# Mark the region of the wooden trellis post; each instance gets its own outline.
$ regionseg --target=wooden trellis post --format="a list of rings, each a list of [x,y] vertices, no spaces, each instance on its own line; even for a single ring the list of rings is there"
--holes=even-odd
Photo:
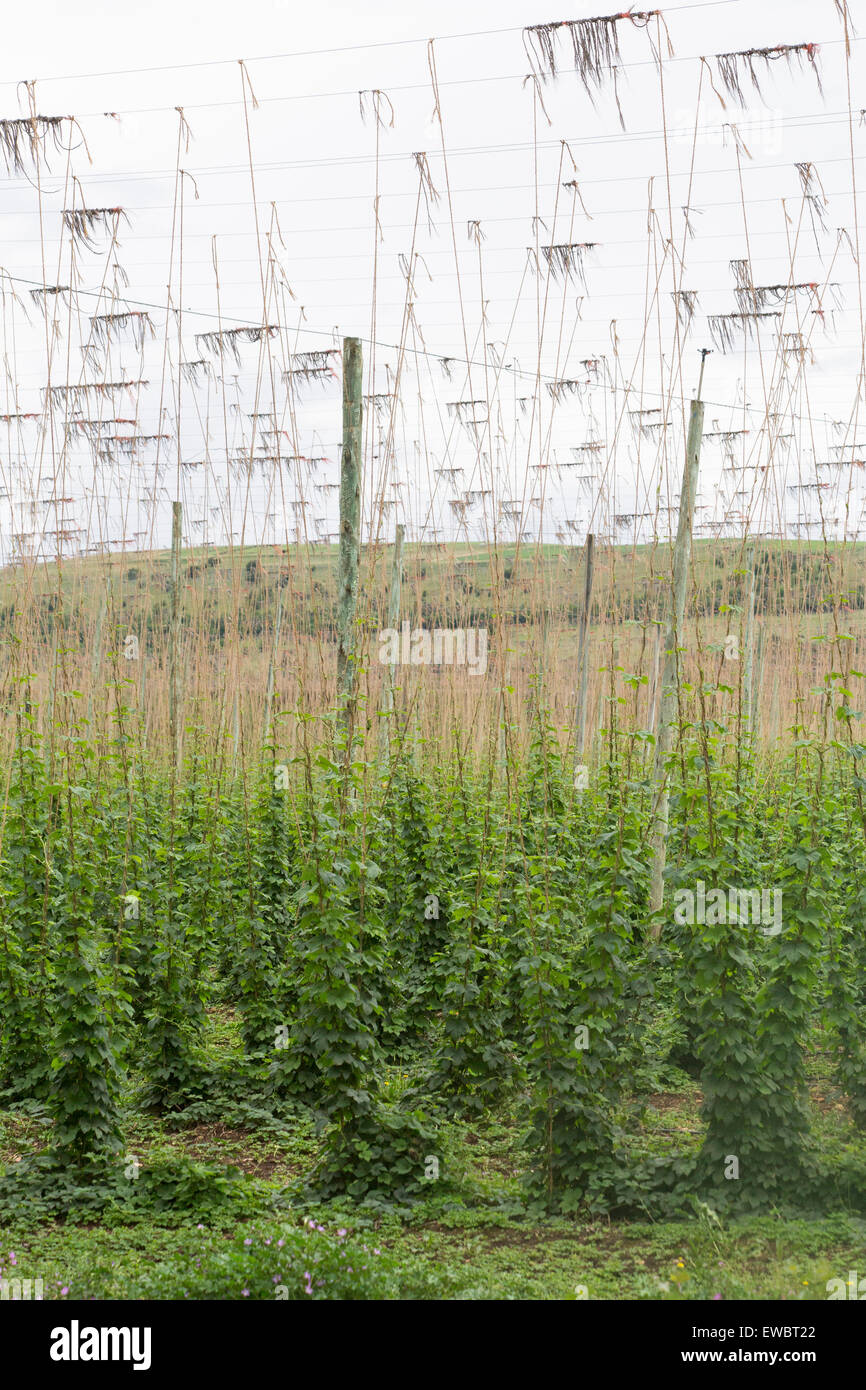
[[[350,715],[356,683],[355,626],[360,556],[360,510],[362,455],[362,352],[360,340],[349,336],[343,343],[343,430],[341,458],[337,678],[338,717],[341,728],[348,730],[352,721]]]
[[[659,723],[655,754],[653,821],[650,840],[652,857],[649,906],[651,914],[660,912],[664,896],[663,881],[669,820],[668,763],[678,709],[678,643],[684,623],[686,591],[702,437],[704,406],[700,398],[705,359],[709,350],[701,349],[702,359],[697,396],[691,402],[685,461],[682,480],[677,533],[674,556],[673,606],[667,634],[660,696]],[[652,926],[652,936],[658,938],[662,925],[659,920]]]
[[[657,625],[655,629],[653,662],[648,702],[648,729],[650,734],[654,734],[656,722],[658,699],[658,684],[660,664],[660,656],[662,639],[661,627]]]

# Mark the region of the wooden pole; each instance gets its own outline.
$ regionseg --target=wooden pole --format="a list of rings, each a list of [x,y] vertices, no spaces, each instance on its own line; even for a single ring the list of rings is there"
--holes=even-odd
[[[362,352],[360,339],[349,337],[343,341],[343,429],[340,490],[340,534],[338,608],[337,689],[340,726],[348,732],[352,722],[351,716],[356,680],[354,628],[357,604],[360,549],[360,510],[362,455]]]
[[[403,524],[397,524],[392,562],[391,581],[387,614],[387,626],[394,631],[399,629],[401,599],[404,531]],[[390,745],[390,717],[394,708],[394,663],[389,663],[387,671],[384,676],[380,711],[379,734],[379,760],[384,763],[388,760]]]
[[[684,623],[686,590],[691,547],[693,520],[698,478],[704,409],[700,396],[705,359],[708,350],[702,350],[702,362],[697,398],[691,401],[685,463],[682,480],[673,573],[673,607],[665,644],[665,655],[661,687],[658,736],[656,740],[653,817],[650,845],[652,857],[649,906],[651,914],[659,912],[664,899],[663,876],[665,864],[669,814],[668,769],[667,765],[673,739],[673,730],[678,711],[678,643]],[[657,939],[661,932],[661,921],[652,926],[652,936]]]
[[[180,559],[182,539],[182,503],[176,500],[172,505],[172,538],[170,572],[169,700],[170,739],[175,768],[179,766],[181,739],[180,713],[179,644],[180,618]]]
[[[654,734],[655,730],[658,704],[658,686],[660,663],[660,656],[662,640],[661,627],[656,624],[655,631],[653,663],[648,707],[648,729],[650,734]]]
[[[592,592],[594,564],[594,536],[589,532],[585,545],[585,582],[583,607],[581,612],[578,639],[578,685],[575,722],[574,766],[582,765],[586,738],[586,714],[588,675],[588,625]]]

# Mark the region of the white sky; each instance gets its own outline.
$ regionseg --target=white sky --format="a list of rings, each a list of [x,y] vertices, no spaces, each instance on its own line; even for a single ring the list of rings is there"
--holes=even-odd
[[[80,292],[59,312],[50,365],[51,384],[147,377],[150,387],[115,412],[174,438],[130,462],[97,462],[80,441],[63,447],[63,415],[0,427],[0,559],[9,558],[12,532],[28,532],[38,553],[53,554],[52,529],[77,530],[75,545],[166,543],[169,498],[183,495],[189,540],[274,540],[336,531],[337,493],[320,487],[338,478],[340,402],[338,385],[308,385],[291,405],[278,375],[290,352],[332,347],[347,333],[364,338],[370,390],[385,393],[400,370],[400,410],[368,425],[367,515],[387,538],[399,516],[412,538],[457,535],[454,502],[474,491],[460,535],[582,539],[587,528],[628,539],[666,531],[678,493],[684,404],[697,385],[698,347],[712,347],[706,316],[735,310],[730,260],[750,256],[754,285],[833,282],[839,296],[788,295],[783,330],[808,336],[815,362],[781,370],[775,330],[708,359],[704,389],[707,431],[748,429],[726,456],[718,440],[705,445],[699,522],[763,531],[828,519],[829,533],[857,532],[862,504],[861,470],[815,468],[830,459],[866,457],[856,395],[862,337],[857,265],[839,227],[856,236],[842,27],[833,0],[672,4],[664,13],[676,57],[663,50],[663,98],[649,30],[620,23],[622,132],[609,80],[595,107],[571,68],[569,43],[560,46],[561,75],[534,89],[521,28],[550,19],[548,10],[514,0],[348,5],[158,3],[134,8],[78,2],[10,10],[0,62],[0,116],[11,119],[27,111],[21,78],[35,79],[38,113],[77,117],[88,144],[72,153],[76,206],[125,208],[117,256],[130,281],[112,302],[107,236],[75,256]],[[3,413],[39,413],[49,373],[43,320],[28,296],[31,285],[70,283],[70,243],[59,214],[73,203],[64,154],[49,153],[39,181],[0,171],[0,260],[30,315],[5,295]],[[266,318],[282,330],[273,343],[241,347],[242,365],[198,391],[178,381],[177,362],[204,356],[193,335],[218,328],[213,256],[218,255],[222,327],[263,323],[262,263],[274,208],[280,235],[272,243],[291,294],[271,295]],[[745,110],[718,104],[699,56],[782,43],[818,43],[823,97],[810,70],[776,63]],[[82,370],[89,314],[152,305],[156,336],[141,356],[127,338]],[[271,409],[271,374],[284,454],[327,457],[327,465],[226,470],[226,453],[266,451],[247,414]],[[537,244],[594,243],[584,287],[534,273],[526,256]],[[851,43],[854,168],[859,185],[866,140],[863,40]],[[812,161],[827,199],[825,232],[813,222],[794,163]],[[698,291],[699,303],[684,347],[675,330],[673,286]],[[387,93],[394,128],[360,119],[359,92]],[[195,137],[179,163],[195,180],[184,180],[182,231],[178,204],[178,105]],[[416,151],[425,151],[438,201],[420,211]],[[475,436],[446,407],[465,399],[484,400]],[[627,412],[662,408],[669,428],[641,435]],[[443,129],[434,118],[427,38],[433,36]],[[574,465],[571,448],[598,441],[599,466]],[[588,379],[579,394],[550,395],[549,382]],[[414,250],[413,320],[406,324],[407,266]],[[866,37],[866,3],[850,0],[854,28]],[[241,57],[259,106],[244,110]],[[605,10],[594,0],[567,12],[576,20]],[[695,238],[684,237],[683,205],[694,208]],[[752,158],[738,152],[727,123],[735,122]],[[469,220],[481,221],[481,253],[466,233]],[[377,522],[373,495],[396,500]],[[165,313],[167,285],[182,323]],[[576,178],[587,214],[564,183]],[[607,364],[589,375],[580,362],[602,358]],[[381,241],[374,239],[377,179]],[[178,459],[207,465],[178,473]],[[457,359],[448,381],[440,357]],[[781,418],[762,431],[768,410]]]

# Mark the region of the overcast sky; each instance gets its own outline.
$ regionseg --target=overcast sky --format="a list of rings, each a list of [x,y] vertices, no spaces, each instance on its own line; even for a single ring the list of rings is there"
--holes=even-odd
[[[863,42],[852,41],[853,163],[841,22],[833,2],[721,0],[666,8],[664,27],[620,22],[616,84],[607,72],[594,104],[575,72],[569,33],[559,31],[556,77],[527,79],[538,55],[521,31],[552,16],[517,0],[298,6],[294,3],[108,5],[81,2],[10,10],[0,62],[0,116],[26,115],[31,80],[39,115],[77,117],[71,158],[48,145],[40,170],[0,171],[4,296],[5,414],[40,414],[45,385],[147,378],[149,387],[107,404],[142,433],[171,435],[129,460],[64,437],[65,409],[0,429],[2,559],[18,531],[39,554],[52,554],[51,531],[69,531],[67,546],[165,544],[169,499],[182,495],[190,541],[279,540],[335,532],[341,397],[336,375],[286,387],[281,374],[298,352],[337,347],[345,333],[364,338],[368,392],[400,398],[368,412],[366,507],[370,529],[387,537],[401,518],[416,537],[513,535],[580,542],[589,528],[625,541],[667,531],[678,493],[684,412],[697,383],[700,347],[713,347],[704,382],[707,440],[698,525],[814,533],[822,513],[832,534],[858,530],[862,500],[859,468],[830,466],[858,458],[857,382],[862,347],[853,188],[863,177]],[[751,343],[741,331],[723,354],[706,318],[737,310],[730,261],[749,259],[753,285],[815,285],[783,296],[784,319],[766,319]],[[700,56],[781,44],[818,44],[799,64],[772,63],[742,108]],[[91,315],[147,309],[156,333],[142,350],[119,328],[101,353],[92,351]],[[78,206],[125,209],[116,240],[98,229],[91,247],[72,247],[60,212]],[[223,362],[195,334],[265,321],[281,332]],[[552,275],[543,247],[591,244],[580,265]],[[77,292],[51,303],[49,334],[31,288],[74,283]],[[178,375],[178,362],[212,359],[211,378],[196,387]],[[688,334],[674,313],[674,288],[698,293]],[[275,437],[254,436],[251,414],[274,410]],[[851,0],[854,27],[865,35],[866,4]],[[599,11],[595,0],[567,13],[575,21]],[[811,163],[810,202],[795,165]],[[326,461],[267,464],[271,454]],[[237,461],[243,453],[267,456],[251,470]]]

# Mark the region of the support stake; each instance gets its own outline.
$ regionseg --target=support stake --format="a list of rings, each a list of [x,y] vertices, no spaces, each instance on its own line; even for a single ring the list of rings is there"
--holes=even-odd
[[[360,340],[349,336],[343,343],[343,431],[341,460],[337,676],[338,724],[348,735],[353,721],[353,709],[356,684],[355,624],[357,601],[360,549],[360,516],[362,437],[362,352]]]
[[[649,907],[651,914],[658,913],[663,905],[664,891],[663,885],[669,817],[668,762],[673,740],[673,731],[678,712],[678,642],[683,629],[686,593],[702,436],[704,406],[700,398],[705,360],[709,350],[701,349],[702,360],[697,397],[691,401],[686,453],[681,489],[677,535],[674,554],[673,605],[665,646],[655,761],[653,821],[650,843],[652,856]],[[655,940],[661,935],[661,922],[657,920],[650,931]]]

